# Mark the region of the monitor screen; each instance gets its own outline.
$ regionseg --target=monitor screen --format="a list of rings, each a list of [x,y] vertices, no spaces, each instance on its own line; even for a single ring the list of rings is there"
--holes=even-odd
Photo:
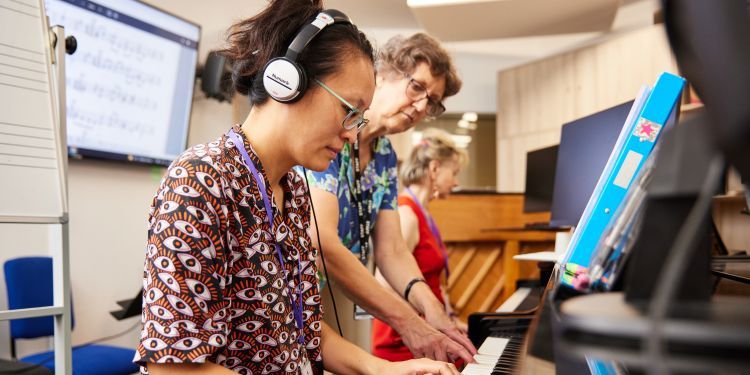
[[[73,54],[66,57],[67,133],[69,154],[73,157],[90,157],[112,159],[151,164],[167,165],[186,148],[200,33],[200,26],[146,4],[132,0],[44,0],[51,25],[63,25],[67,35],[72,35],[78,40],[78,50]]]
[[[552,206],[553,189],[555,178],[555,172],[557,159],[558,145],[528,152],[526,162],[526,173],[524,203],[524,211],[525,213],[550,211]]]
[[[600,176],[604,169],[634,102],[630,101],[563,125],[557,158],[550,225],[570,227],[577,225]]]

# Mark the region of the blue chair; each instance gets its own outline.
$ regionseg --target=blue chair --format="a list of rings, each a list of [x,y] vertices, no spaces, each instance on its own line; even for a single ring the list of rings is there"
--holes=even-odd
[[[53,272],[52,257],[23,257],[6,261],[4,265],[5,278],[9,309],[18,309],[49,306],[53,306]],[[73,374],[77,375],[100,374],[131,374],[139,371],[138,366],[132,363],[136,350],[105,345],[90,344],[74,347],[72,353],[72,362]],[[10,325],[11,355],[16,359],[15,340],[50,336],[54,334],[54,321],[52,316],[11,320]],[[45,352],[21,358],[20,361],[28,363],[39,364],[46,367],[54,372],[54,351]]]

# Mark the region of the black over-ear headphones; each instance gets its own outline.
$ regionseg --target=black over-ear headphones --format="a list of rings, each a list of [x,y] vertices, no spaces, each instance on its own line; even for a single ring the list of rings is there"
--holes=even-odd
[[[274,58],[267,63],[263,71],[263,85],[266,91],[274,100],[284,103],[290,103],[300,99],[307,88],[307,75],[302,66],[297,63],[297,58],[311,41],[317,35],[327,26],[337,23],[351,23],[350,19],[342,12],[334,9],[328,9],[320,12],[312,22],[304,26],[296,35],[289,46],[284,56]]]

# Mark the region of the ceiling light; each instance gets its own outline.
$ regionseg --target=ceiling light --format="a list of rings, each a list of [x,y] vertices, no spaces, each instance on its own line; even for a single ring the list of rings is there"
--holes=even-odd
[[[457,147],[466,149],[471,142],[473,138],[469,135],[451,135],[452,140],[455,142]]]
[[[462,120],[458,120],[457,124],[459,128],[472,130],[476,130],[477,126],[476,122],[471,122],[464,119],[460,119]]]
[[[475,112],[465,112],[462,117],[462,120],[465,120],[469,122],[477,122],[478,120],[478,114]]]

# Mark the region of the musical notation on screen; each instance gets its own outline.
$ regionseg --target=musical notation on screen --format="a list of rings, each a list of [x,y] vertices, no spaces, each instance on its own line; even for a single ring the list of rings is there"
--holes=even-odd
[[[114,23],[110,21],[90,17],[86,18],[75,17],[73,14],[62,11],[56,8],[53,8],[48,11],[48,15],[58,23],[63,24],[69,34],[73,33],[78,38],[90,39],[104,42],[108,48],[106,52],[115,53],[129,59],[134,59],[141,62],[150,60],[159,61],[164,61],[164,54],[160,49],[146,45],[126,33],[119,32],[117,28],[113,28]],[[75,8],[72,12],[76,12]]]
[[[116,18],[112,10],[91,9],[63,2],[56,2],[56,6],[49,8],[48,14],[53,22],[65,26],[67,34],[74,35],[78,40],[78,51],[67,59],[66,69],[68,144],[75,147],[100,150],[117,150],[133,154],[139,148],[145,155],[164,148],[168,138],[173,105],[173,93],[177,80],[175,64],[180,61],[183,46],[177,42],[123,22],[128,15],[120,14]]]

